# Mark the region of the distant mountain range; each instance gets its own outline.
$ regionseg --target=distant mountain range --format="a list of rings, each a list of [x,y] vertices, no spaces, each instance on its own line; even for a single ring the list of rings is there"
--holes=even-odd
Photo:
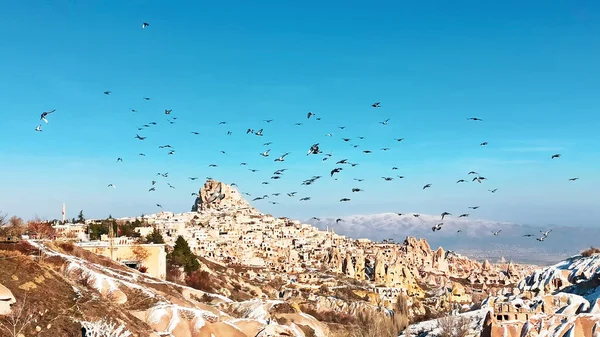
[[[545,265],[551,264],[578,253],[583,249],[592,246],[600,246],[600,228],[551,225],[543,228],[538,226],[524,225],[503,222],[447,216],[442,221],[440,215],[420,214],[418,218],[411,214],[382,213],[384,214],[358,215],[341,217],[342,221],[336,222],[336,218],[309,219],[304,221],[321,229],[334,229],[336,233],[354,238],[366,238],[376,241],[392,238],[397,242],[402,242],[407,235],[426,239],[434,250],[439,246],[479,260],[486,259],[496,261],[503,258],[517,262]],[[543,242],[537,241],[542,235],[541,231],[553,230]],[[432,227],[443,221],[442,230],[433,232]],[[502,230],[496,237],[492,232]],[[527,234],[533,234],[533,237],[523,237]]]

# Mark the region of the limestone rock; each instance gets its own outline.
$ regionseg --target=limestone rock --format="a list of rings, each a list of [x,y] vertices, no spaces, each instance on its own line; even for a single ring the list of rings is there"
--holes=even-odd
[[[199,191],[198,195],[192,208],[192,211],[202,211],[210,209],[222,210],[235,207],[238,208],[251,207],[235,188],[230,185],[224,183],[208,179]]]
[[[16,303],[16,300],[11,291],[7,288],[4,285],[0,284],[0,315],[4,315],[10,313],[12,304]]]

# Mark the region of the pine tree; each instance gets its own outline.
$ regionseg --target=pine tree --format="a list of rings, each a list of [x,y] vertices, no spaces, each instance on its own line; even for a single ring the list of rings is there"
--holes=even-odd
[[[161,244],[165,243],[163,238],[161,234],[156,227],[154,227],[153,231],[145,237],[145,238],[148,243]]]
[[[77,218],[77,222],[80,223],[85,223],[85,218],[83,212],[83,210],[80,210],[80,211]]]
[[[170,264],[178,266],[183,267],[185,272],[189,274],[199,269],[199,263],[195,255],[193,254],[186,241],[182,236],[178,236],[173,251],[167,255]]]

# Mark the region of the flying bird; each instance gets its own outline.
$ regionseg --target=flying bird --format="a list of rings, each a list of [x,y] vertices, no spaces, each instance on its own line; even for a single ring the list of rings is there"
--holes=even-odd
[[[263,136],[263,129],[261,129],[259,130],[254,134],[257,136]]]
[[[120,158],[117,158],[116,162],[123,162],[123,159],[119,157]]]
[[[443,220],[445,216],[450,215],[452,214],[448,212],[443,212],[441,215],[441,220]]]
[[[579,179],[578,177],[574,177],[574,178],[567,179],[570,181],[575,181]]]
[[[113,184],[108,184],[107,187],[110,187],[115,188],[117,187]]]
[[[319,148],[319,143],[316,143],[311,146],[307,154],[308,155],[313,154],[317,154],[321,153],[321,152]]]
[[[467,118],[467,120],[479,121],[483,121],[482,119],[475,117],[470,117],[472,118]]]
[[[488,142],[483,142],[479,145],[481,146],[485,146],[488,145]]]
[[[46,123],[48,123],[48,119],[47,121],[46,116],[56,111],[56,109],[54,109],[52,110],[43,112],[41,115],[40,120],[42,120]]]
[[[376,102],[371,105],[373,108],[379,108],[380,106],[380,102]]]
[[[110,95],[111,93],[111,91],[104,91],[105,96],[106,95]]]
[[[165,109],[164,113],[167,115],[170,115],[172,111],[172,108],[171,110]]]
[[[362,189],[358,188],[352,188],[352,192],[357,192],[364,191]]]
[[[479,208],[481,206],[469,206],[468,208],[475,210]]]
[[[135,138],[136,138],[142,141],[146,139],[146,137],[139,136],[139,134],[136,134]]]
[[[269,149],[261,153],[259,154],[264,157],[268,157],[269,155],[270,149]]]
[[[423,190],[427,188],[430,188],[432,184],[426,184],[423,188]]]
[[[491,190],[487,190],[490,191],[491,193],[495,193],[497,191],[497,187],[496,189]]]
[[[459,215],[459,218],[466,217],[470,216],[468,215],[470,214],[465,214],[467,213]]]
[[[494,236],[498,236],[501,231],[502,230],[497,230],[499,231],[494,231],[496,232],[492,231],[492,232]]]
[[[463,179],[461,179],[456,182],[457,183],[462,183],[467,182]]]
[[[144,29],[149,26],[149,24],[145,22],[143,22],[142,27],[142,29]]]
[[[35,129],[35,131],[40,132],[42,132],[41,125],[42,124],[38,125]]]
[[[308,120],[311,116],[316,116],[314,113],[310,112],[308,112],[307,117]]]
[[[330,176],[333,177],[334,174],[337,173],[338,173],[344,169],[341,168],[335,168],[330,172]]]
[[[278,158],[273,161],[279,162],[283,162],[285,157],[290,153],[288,152],[285,153]]]
[[[561,154],[555,154],[551,156],[551,159],[560,158],[561,156]]]
[[[383,125],[387,125],[389,120],[391,119],[389,118],[384,121],[378,122]]]
[[[403,138],[394,138],[394,140],[398,141],[396,142],[400,142],[405,139]]]
[[[341,201],[339,202],[346,202],[352,200],[348,198],[343,198],[339,200]]]
[[[336,224],[340,222],[344,222],[344,220],[340,218],[337,218],[336,220]]]

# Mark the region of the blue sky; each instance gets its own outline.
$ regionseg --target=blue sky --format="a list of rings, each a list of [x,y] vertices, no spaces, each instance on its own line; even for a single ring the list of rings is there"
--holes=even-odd
[[[237,185],[253,195],[297,191],[299,197],[312,196],[311,202],[299,202],[297,198],[279,197],[277,206],[261,201],[253,204],[267,213],[298,218],[387,212],[464,213],[468,206],[482,206],[472,217],[531,224],[593,225],[599,215],[597,190],[600,185],[599,124],[600,32],[600,4],[596,2],[506,2],[491,4],[473,1],[402,4],[397,2],[284,2],[278,1],[213,3],[179,2],[177,6],[160,1],[39,2],[35,3],[1,2],[0,99],[3,105],[0,145],[0,210],[27,218],[36,215],[47,218],[60,218],[61,203],[66,201],[69,217],[82,209],[89,217],[124,216],[157,212],[156,202],[173,211],[188,211],[202,180],[208,176]],[[345,158],[360,165],[346,168],[335,181],[328,176],[336,161]],[[310,145],[318,142],[325,153],[333,152],[334,158],[322,164],[320,156],[305,156]],[[455,184],[472,169],[489,179],[484,183]],[[41,111],[56,109],[41,132],[35,132]],[[315,175],[325,176],[310,187],[300,186],[301,181]],[[271,158],[259,157],[267,141],[273,141]],[[281,180],[268,179],[277,168],[289,168]],[[264,129],[264,137],[245,134],[246,128]],[[385,183],[380,177],[399,174],[407,178]],[[177,153],[170,157],[158,145],[171,144]],[[176,123],[169,124],[163,110],[172,108]],[[272,161],[283,152],[291,152],[283,164]],[[160,181],[154,194],[147,191],[152,179]],[[153,121],[159,125],[140,131],[136,128]],[[306,119],[307,111],[315,112],[322,120]],[[352,186],[366,190],[362,193],[350,193]],[[148,138],[143,142],[134,138],[136,132]],[[343,196],[353,199],[348,204],[337,201]],[[169,171],[168,181],[155,174]],[[369,107],[375,101],[382,101],[380,109]],[[553,153],[562,153],[559,159],[549,160]],[[476,115],[484,122],[466,121]],[[375,151],[370,156],[362,153],[365,148]],[[389,117],[387,126],[377,123]],[[187,176],[201,177],[193,183]],[[142,21],[151,25],[142,31]],[[392,138],[406,138],[400,144]],[[427,182],[433,187],[422,191]],[[348,144],[341,137],[353,138]],[[247,168],[261,170],[253,174]]]

